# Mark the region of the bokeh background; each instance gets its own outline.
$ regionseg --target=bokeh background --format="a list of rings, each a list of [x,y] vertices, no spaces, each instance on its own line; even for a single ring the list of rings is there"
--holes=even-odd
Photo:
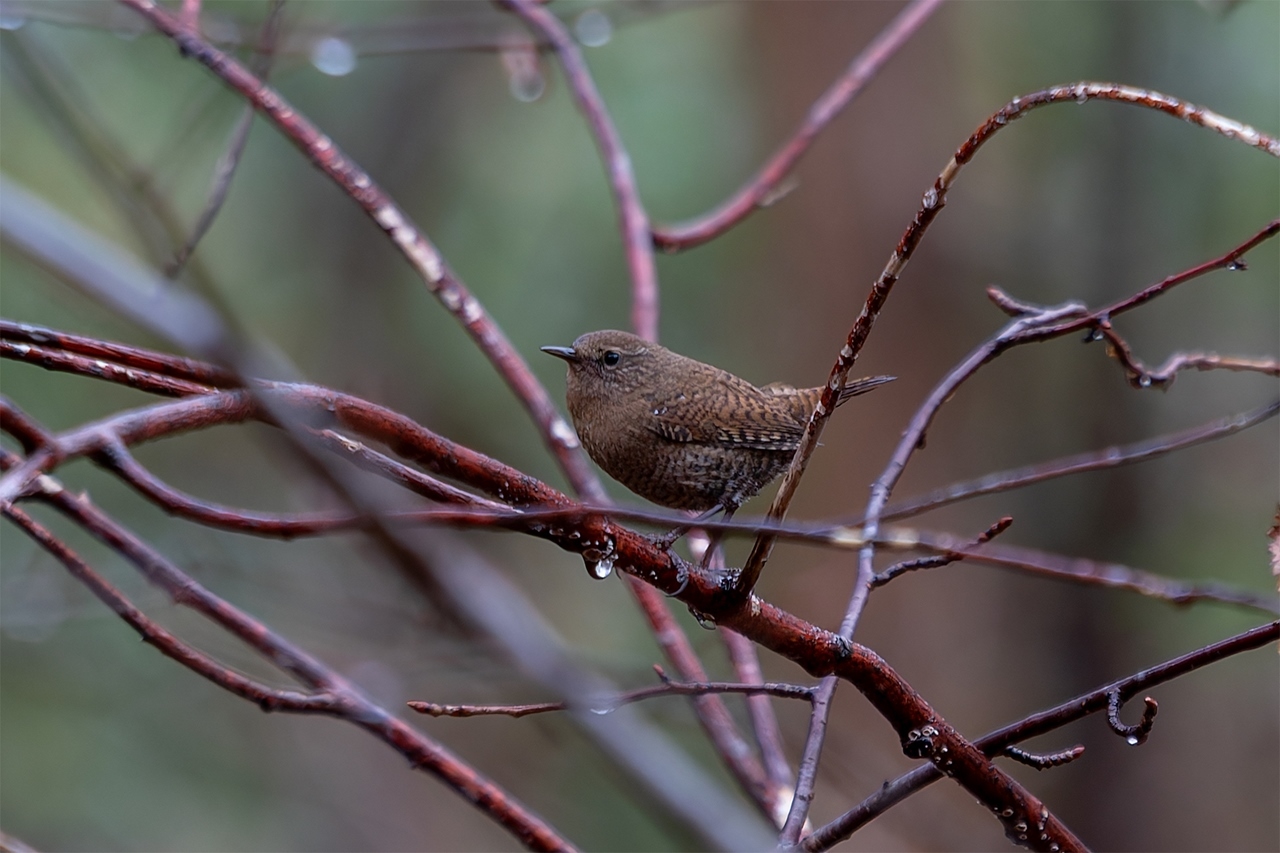
[[[756,381],[821,382],[865,295],[934,177],[971,129],[1016,94],[1084,79],[1120,81],[1176,95],[1273,134],[1280,130],[1280,3],[960,3],[944,6],[816,143],[787,198],[707,246],[660,260],[663,342]],[[0,827],[42,850],[498,850],[517,843],[452,793],[349,724],[263,713],[160,657],[10,525],[0,531]],[[528,80],[492,51],[443,49],[472,36],[520,31],[488,3],[289,3],[273,81],[410,212],[559,398],[564,367],[536,349],[628,322],[627,279],[603,168],[553,63]],[[829,428],[792,513],[796,519],[856,515],[911,413],[944,372],[1003,321],[983,295],[992,282],[1031,302],[1107,301],[1228,250],[1278,214],[1280,169],[1267,155],[1166,116],[1110,103],[1043,108],[998,135],[967,169],[889,303],[859,369],[901,379],[843,409]],[[376,228],[267,125],[257,122],[225,209],[196,254],[207,279],[243,326],[284,353],[308,378],[369,398],[561,487],[565,484],[506,387]],[[650,215],[664,223],[697,215],[725,197],[790,133],[815,98],[900,7],[889,3],[604,4],[552,5],[595,45],[586,56],[627,144]],[[146,246],[68,130],[68,121],[124,153],[187,223],[194,218],[241,104],[217,80],[106,3],[0,5],[0,169],[78,220],[146,258]],[[858,633],[968,736],[1261,622],[1261,614],[1213,604],[1186,607],[973,565],[908,576],[874,594]],[[1094,848],[1116,850],[1275,850],[1280,846],[1277,658],[1273,647],[1228,660],[1153,691],[1162,708],[1150,742],[1132,749],[1095,716],[1030,744],[1047,751],[1084,743],[1085,759],[1046,773],[1010,767]],[[82,461],[60,473],[219,593],[265,620],[394,707],[411,697],[443,702],[534,701],[543,694],[500,656],[449,631],[369,543],[354,535],[284,544],[228,535],[170,519]],[[969,502],[922,518],[919,525],[971,536],[1005,513],[1016,518],[1004,541],[1272,592],[1265,550],[1280,479],[1280,439],[1274,419],[1243,434],[1151,462]],[[896,493],[902,496],[999,469],[1172,431],[1268,402],[1277,383],[1254,374],[1185,373],[1167,393],[1133,391],[1100,346],[1065,340],[1014,351],[978,374],[944,409]],[[414,720],[590,850],[686,849],[694,843],[564,718]],[[589,582],[576,558],[517,536],[468,534],[530,597],[583,661],[626,685],[650,684],[658,650],[619,582]],[[1117,325],[1150,364],[1181,348],[1261,355],[1280,352],[1280,243],[1252,253],[1248,272],[1211,274],[1120,320]],[[204,497],[267,510],[314,506],[315,486],[269,430],[246,427],[165,441],[138,454],[170,482]],[[825,822],[910,766],[885,723],[848,688],[834,710],[813,817]],[[1005,849],[1001,828],[956,785],[941,783],[876,820],[841,850]],[[0,296],[5,317],[153,346],[159,342],[2,246]],[[766,598],[820,625],[837,625],[856,568],[850,553],[780,545],[759,589]],[[65,429],[147,399],[125,389],[4,362],[2,392],[51,428]],[[144,607],[188,638],[250,673],[263,671],[242,648],[173,606],[117,560],[59,527]],[[731,789],[684,703],[668,699],[643,710]],[[208,2],[206,26],[253,34],[267,4]],[[719,641],[680,615],[716,675],[730,676]],[[807,709],[778,703],[789,751],[799,756]],[[767,678],[804,681],[796,667],[765,654]]]

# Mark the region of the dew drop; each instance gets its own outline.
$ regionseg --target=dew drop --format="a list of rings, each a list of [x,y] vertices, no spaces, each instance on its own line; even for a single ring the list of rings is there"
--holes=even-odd
[[[1139,378],[1138,383],[1140,387],[1147,388],[1151,386],[1152,382],[1150,376],[1144,375]]]
[[[937,206],[938,199],[938,195],[935,188],[930,188],[924,195],[922,201],[924,208],[930,210]]]
[[[1140,744],[1140,739],[1135,735],[1131,735],[1126,738],[1126,742],[1130,745],[1135,746]]]
[[[574,24],[574,32],[579,42],[588,47],[599,47],[608,43],[611,39],[613,31],[612,23],[607,15],[598,9],[586,9],[577,18]]]
[[[546,91],[546,81],[541,70],[537,53],[530,46],[522,45],[503,51],[501,55],[502,61],[509,78],[509,88],[514,98],[522,102],[532,102],[538,100]]]
[[[712,618],[704,614],[691,610],[691,612],[699,626],[706,630],[716,630],[718,626]]]
[[[316,69],[327,75],[337,77],[344,76],[351,73],[356,67],[356,55],[354,49],[346,40],[335,37],[327,37],[318,41],[312,48],[310,56],[311,62]]]
[[[593,562],[589,561],[586,563],[588,572],[594,579],[603,580],[609,577],[613,573],[615,562],[615,558],[611,557],[607,557],[597,562]]]
[[[512,75],[510,82],[510,91],[517,100],[527,103],[537,101],[545,91],[545,80],[539,70],[535,69],[531,73]]]
[[[1237,258],[1230,261],[1225,268],[1230,271],[1243,271],[1248,269],[1247,264],[1241,259]]]

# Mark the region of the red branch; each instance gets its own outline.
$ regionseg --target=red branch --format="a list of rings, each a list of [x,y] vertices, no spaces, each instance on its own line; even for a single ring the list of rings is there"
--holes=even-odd
[[[755,210],[769,205],[778,198],[780,184],[809,149],[817,137],[850,102],[855,99],[880,70],[916,32],[941,4],[942,0],[912,0],[869,45],[857,55],[845,71],[811,106],[804,120],[792,135],[744,186],[713,210],[695,219],[683,223],[653,227],[653,243],[663,251],[674,252],[703,244],[731,229]]]
[[[415,767],[426,769],[508,829],[529,848],[539,850],[571,850],[573,846],[511,796],[444,748],[388,713],[330,668],[278,635],[258,621],[207,590],[81,496],[76,496],[46,477],[39,496],[138,567],[148,580],[169,594],[175,603],[194,609],[234,635],[314,691],[310,696],[268,688],[246,679],[159,629],[55,537],[11,504],[3,505],[3,512],[57,558],[79,579],[148,641],[170,657],[227,690],[254,701],[264,709],[328,714],[350,721],[383,740],[407,757]],[[4,451],[5,463],[13,463],[12,455]]]
[[[176,17],[152,0],[118,0],[144,16],[151,25],[174,41],[184,56],[193,57],[249,101],[289,139],[308,159],[366,211],[404,254],[429,289],[463,325],[531,415],[543,439],[577,491],[595,504],[608,502],[604,490],[583,456],[575,432],[559,414],[546,392],[497,325],[444,260],[436,248],[374,180],[290,104],[231,57],[184,29]],[[754,795],[765,811],[771,813],[776,795],[764,786],[763,772],[750,754],[718,695],[695,699],[700,720],[739,781]],[[706,675],[689,642],[673,618],[661,596],[645,586],[630,585],[662,649],[686,681],[706,681]]]
[[[500,0],[500,4],[520,17],[535,35],[547,41],[559,60],[578,108],[586,120],[604,163],[618,210],[619,224],[632,285],[632,328],[638,336],[654,342],[658,336],[659,292],[650,236],[649,218],[640,199],[630,158],[585,62],[581,51],[561,20],[542,5],[532,0]]]
[[[467,331],[533,418],[546,445],[580,491],[593,500],[603,498],[603,490],[587,463],[574,432],[560,415],[552,400],[494,320],[444,260],[437,249],[377,183],[316,126],[236,60],[190,32],[176,15],[152,0],[118,0],[144,17],[152,26],[175,42],[183,55],[201,63],[248,101],[286,136],[321,172],[331,179],[366,212],[402,252],[428,288]]]
[[[1126,698],[1229,657],[1261,647],[1280,639],[1280,621],[1273,621],[1086,693],[983,736],[973,742],[988,755],[999,755],[1008,745],[1048,733],[1086,716],[1108,710],[1113,694]],[[933,765],[916,769],[883,786],[873,795],[831,823],[817,830],[804,839],[803,848],[808,851],[819,851],[828,849],[915,791],[944,777]]]
[[[1000,815],[1009,814],[1006,824],[1010,836],[1018,836],[1018,825],[1035,825],[1047,812],[1035,798],[972,747],[875,654],[751,596],[745,600],[722,586],[720,574],[696,571],[647,538],[594,514],[575,525],[518,520],[522,527],[588,559],[612,559],[620,569],[680,599],[696,611],[790,659],[814,675],[836,674],[856,685],[898,732],[909,755],[930,759],[954,774],[959,782]],[[130,443],[222,423],[237,423],[255,417],[269,421],[277,407],[299,415],[300,421],[314,428],[340,427],[379,441],[438,474],[457,479],[513,505],[567,505],[569,499],[534,478],[438,436],[402,416],[341,393],[292,384],[264,383],[252,393],[246,389],[225,390],[123,413],[68,432],[34,453],[18,469],[39,461],[22,486],[44,483],[32,477],[72,455],[106,451],[114,440]],[[1079,842],[1054,818],[1046,818],[1044,844],[1032,840],[1032,846],[1079,849]],[[136,542],[116,538],[108,543],[130,555]],[[150,574],[155,574],[154,559],[138,560]]]

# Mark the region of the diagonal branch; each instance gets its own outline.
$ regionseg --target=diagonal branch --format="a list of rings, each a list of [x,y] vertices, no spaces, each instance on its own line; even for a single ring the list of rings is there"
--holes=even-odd
[[[345,719],[377,736],[406,756],[414,767],[427,770],[485,812],[533,850],[570,850],[573,846],[514,798],[448,751],[376,705],[347,680],[252,617],[207,590],[81,496],[73,495],[50,477],[44,477],[40,497],[135,565],[149,581],[166,592],[176,603],[200,613],[249,645],[265,658],[316,692],[308,695],[265,689],[167,635],[149,633],[153,624],[95,574],[73,552],[12,504],[2,504],[3,512],[56,557],[100,598],[162,652],[226,689],[259,703],[265,710],[288,710],[321,713]],[[13,464],[15,458],[5,450],[3,462]]]
[[[935,388],[913,416],[883,473],[872,486],[862,533],[867,543],[859,553],[857,579],[841,625],[840,636],[851,639],[868,597],[875,572],[873,561],[882,514],[892,491],[916,450],[923,446],[925,435],[937,412],[978,369],[1012,347],[1058,337],[1083,327],[1093,329],[1119,311],[1129,310],[1167,292],[1173,287],[1217,269],[1237,268],[1244,254],[1280,232],[1280,220],[1276,220],[1227,254],[1170,277],[1108,307],[1091,313],[1082,303],[1074,302],[1043,308],[1015,301],[996,288],[988,288],[993,302],[1014,318],[1000,331],[970,353]],[[751,589],[772,543],[770,536],[759,537],[741,577],[739,589]],[[800,786],[783,841],[794,843],[798,838],[811,792]],[[821,750],[825,725],[812,724],[802,762],[816,762]],[[829,677],[820,685],[813,715],[827,714],[837,682]],[[870,310],[882,282],[896,280],[896,274],[887,279],[883,273],[858,320],[870,322],[875,312]],[[921,218],[920,213],[893,257],[897,260]],[[824,406],[820,403],[808,425],[812,429],[823,420]],[[925,209],[941,207],[942,190],[931,199],[926,194]],[[803,469],[803,443],[788,473]],[[841,374],[837,363],[836,388],[842,387],[847,369]],[[986,138],[976,133],[966,145],[979,145]],[[769,515],[771,521],[782,497],[781,488]],[[841,355],[841,362],[852,347],[847,344]],[[961,162],[963,147],[951,165]],[[823,395],[824,401],[833,387],[829,384]],[[935,191],[942,185],[944,174],[935,185]]]
[[[874,77],[941,5],[942,0],[912,0],[853,60],[844,72],[810,107],[804,120],[791,136],[744,186],[713,210],[693,220],[668,226],[657,225],[652,229],[654,245],[667,252],[676,252],[706,243],[731,229],[756,210],[770,205],[780,196],[782,182],[807,152],[817,137],[861,92]]]
[[[607,503],[604,489],[587,463],[576,434],[555,407],[547,393],[490,316],[443,259],[437,249],[375,181],[303,115],[231,57],[185,29],[178,18],[153,0],[119,0],[176,43],[183,55],[199,61],[256,107],[318,168],[363,208],[403,253],[428,288],[463,325],[530,414],[543,439],[576,490],[593,503]],[[700,719],[738,779],[768,811],[769,807],[760,791],[764,774],[748,751],[718,696],[706,696],[696,699]],[[677,626],[664,601],[647,587],[630,585],[664,652],[686,681],[706,681],[706,675],[689,642]]]
[[[1012,100],[980,126],[959,149],[923,196],[921,205],[871,290],[835,362],[822,395],[769,510],[768,518],[775,522],[784,518],[808,463],[857,358],[887,298],[932,221],[946,204],[946,197],[962,168],[991,136],[1032,109],[1051,104],[1107,100],[1154,109],[1201,126],[1280,158],[1280,140],[1206,109],[1160,93],[1111,83],[1079,83],[1043,90]],[[1108,317],[1136,307],[1174,286],[1216,268],[1241,269],[1241,256],[1280,230],[1279,219],[1224,257],[1166,280],[1104,310],[1100,315]],[[771,552],[773,541],[769,536],[758,537],[740,577],[738,588],[745,592],[753,588]],[[1097,323],[1092,320],[1064,327],[1074,329]],[[874,537],[876,532],[873,525],[867,536]],[[1048,336],[1048,328],[1040,331]]]
[[[603,498],[603,490],[587,463],[575,433],[559,413],[551,399],[494,320],[456,274],[447,265],[438,250],[373,178],[302,114],[236,60],[186,29],[179,17],[153,0],[118,0],[141,15],[155,28],[175,42],[184,56],[200,62],[242,96],[279,129],[321,172],[331,179],[368,214],[400,250],[434,296],[460,322],[535,421],[544,442],[579,491],[593,500]]]
[[[1086,693],[985,735],[973,742],[987,755],[997,755],[1009,745],[1053,731],[1088,715],[1107,711],[1113,694],[1126,698],[1232,656],[1273,643],[1280,638],[1280,621],[1273,621]],[[805,838],[802,845],[805,851],[822,851],[849,837],[861,827],[916,791],[944,777],[934,766],[923,766],[886,783],[874,794],[832,822],[820,828]]]
[[[1069,456],[1046,462],[993,473],[974,480],[953,484],[920,496],[886,505],[881,518],[887,520],[906,518],[960,501],[984,495],[998,493],[1072,474],[1100,470],[1143,461],[1240,432],[1276,416],[1280,411],[1280,400],[1262,407],[1185,430],[1121,446],[1114,446]]]

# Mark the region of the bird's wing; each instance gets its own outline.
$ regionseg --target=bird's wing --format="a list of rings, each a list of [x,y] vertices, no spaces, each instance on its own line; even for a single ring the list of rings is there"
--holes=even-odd
[[[652,417],[648,428],[667,440],[680,443],[711,444],[766,450],[794,450],[803,432],[804,423],[797,423],[789,413],[779,407],[764,404],[757,389],[719,386],[713,394],[702,391],[681,392],[653,400],[650,409]]]

